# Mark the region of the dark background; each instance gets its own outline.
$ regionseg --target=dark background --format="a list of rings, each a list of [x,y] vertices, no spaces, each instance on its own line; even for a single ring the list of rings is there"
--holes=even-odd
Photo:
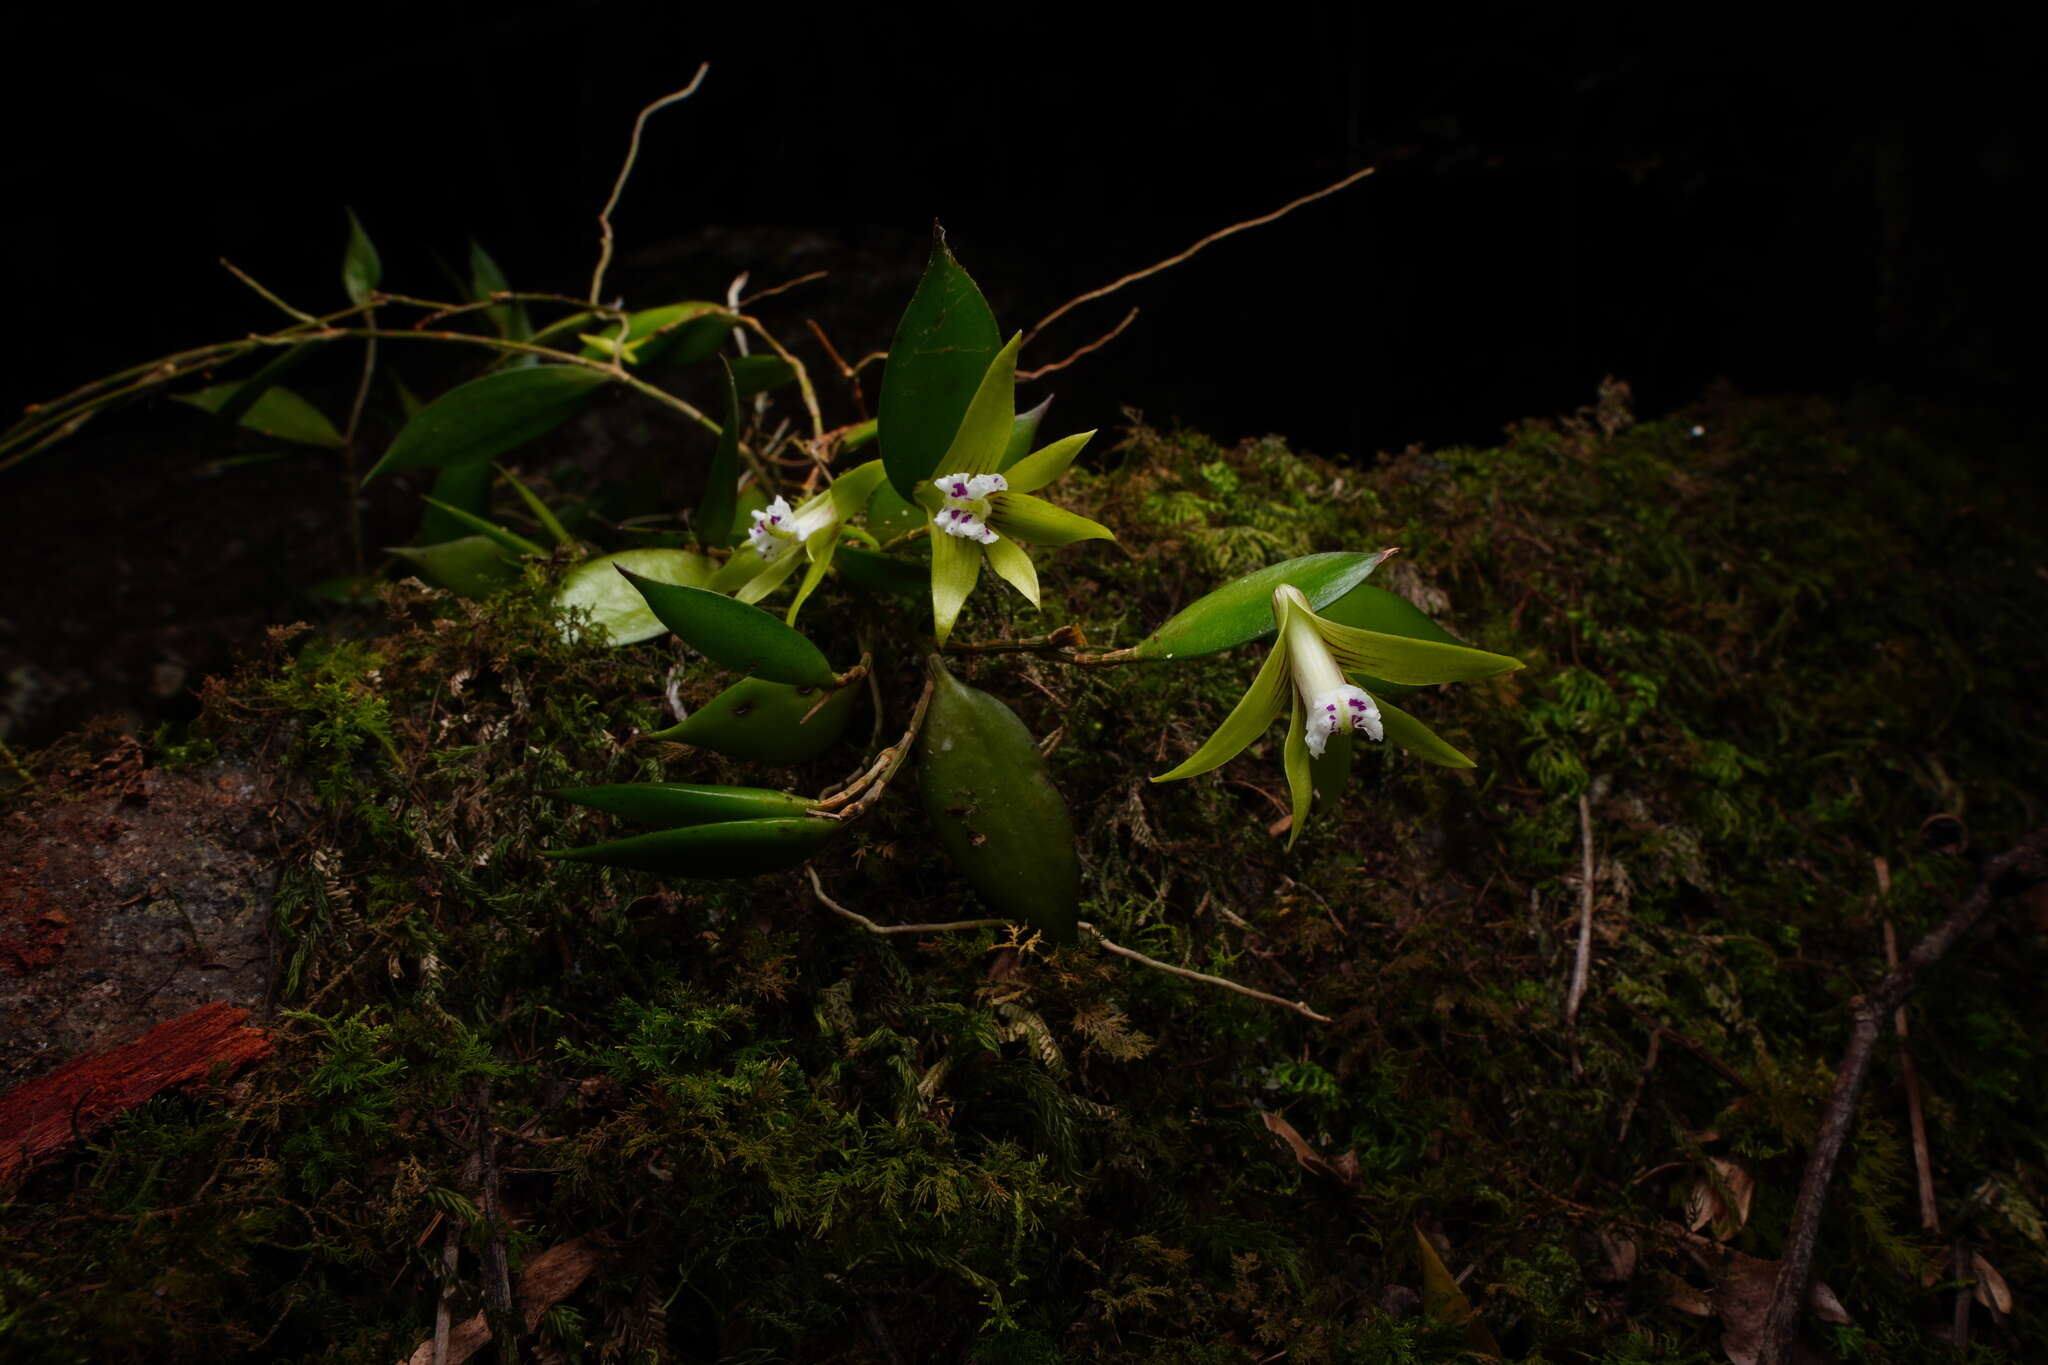
[[[193,10],[32,20],[14,34],[8,102],[5,285],[16,341],[0,394],[11,410],[122,364],[277,321],[214,262],[225,255],[304,307],[336,307],[345,204],[356,208],[384,252],[386,288],[448,296],[435,254],[458,262],[474,233],[522,288],[586,289],[601,206],[638,107],[712,63],[700,96],[657,117],[622,210],[616,287],[635,305],[721,295],[735,263],[754,265],[754,286],[823,263],[835,276],[778,302],[770,320],[792,337],[828,296],[847,352],[883,347],[937,217],[1011,329],[1028,325],[1060,301],[1371,163],[1376,177],[1058,323],[1025,362],[1054,360],[1140,305],[1140,320],[1110,348],[1061,380],[1062,429],[1115,423],[1122,402],[1232,438],[1275,430],[1325,454],[1488,439],[1505,421],[1579,406],[1608,372],[1632,381],[1644,412],[1669,411],[1723,377],[1745,391],[1839,392],[1870,383],[1972,403],[2014,405],[2033,308],[2038,219],[2022,209],[2035,161],[2032,43],[1983,18],[1924,19],[1907,31],[1809,31],[1702,10],[1623,22],[1459,12],[1436,21],[1388,6],[1243,8],[1229,27],[1096,9],[757,9],[759,18],[711,15],[706,7],[584,3],[466,13],[453,6],[306,8],[210,28]]]

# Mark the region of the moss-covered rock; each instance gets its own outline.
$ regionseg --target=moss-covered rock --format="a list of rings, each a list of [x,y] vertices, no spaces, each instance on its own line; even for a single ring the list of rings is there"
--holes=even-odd
[[[547,799],[550,788],[663,777],[822,789],[858,765],[871,726],[797,772],[632,741],[661,725],[665,695],[704,702],[725,680],[658,641],[616,652],[560,639],[542,580],[480,605],[401,586],[374,638],[301,640],[212,689],[201,733],[228,754],[286,765],[317,794],[276,903],[280,1052],[237,1100],[164,1097],[13,1194],[0,1247],[0,1343],[8,1360],[399,1360],[430,1334],[448,1246],[458,1316],[482,1309],[494,1226],[517,1266],[574,1237],[606,1248],[590,1279],[548,1314],[530,1349],[563,1360],[1414,1361],[1460,1359],[1466,1330],[1420,1311],[1419,1223],[1511,1358],[1667,1362],[1717,1359],[1718,1326],[1676,1310],[1714,1232],[1746,1255],[1775,1257],[1854,993],[1882,970],[1885,920],[1910,942],[1971,870],[1920,847],[1921,820],[1948,811],[1993,850],[2038,817],[2044,738],[2042,511],[1997,432],[1899,412],[1729,400],[1636,426],[1615,399],[1569,420],[1519,426],[1498,449],[1412,452],[1359,472],[1256,441],[1234,448],[1140,428],[1062,499],[1122,535],[1043,558],[1043,621],[986,587],[968,607],[961,639],[1080,622],[1096,644],[1128,644],[1224,576],[1315,549],[1404,547],[1380,577],[1470,642],[1526,659],[1524,672],[1402,702],[1479,764],[1457,773],[1392,752],[1362,755],[1347,803],[1283,852],[1279,733],[1209,778],[1151,788],[1236,701],[1254,664],[1245,651],[1189,666],[1072,669],[1024,653],[976,658],[968,675],[1059,742],[1049,762],[1081,829],[1086,917],[1120,944],[1314,1005],[1331,1026],[1091,952],[1005,949],[1002,932],[879,939],[820,909],[802,872],[733,884],[677,882],[539,859],[537,850],[604,837],[603,817]],[[1951,1359],[1952,1290],[1927,1287],[1960,1237],[1997,1265],[2018,1307],[2000,1322],[1977,1309],[1976,1360],[2048,1354],[2036,1301],[2047,1286],[2048,1007],[2040,926],[1995,920],[1929,981],[1911,1009],[1943,1231],[1920,1230],[1894,1049],[1879,1063],[1825,1228],[1819,1270],[1856,1319],[1815,1338],[1834,1359]],[[899,789],[817,864],[832,897],[877,920],[946,921],[979,913]],[[1581,890],[1581,796],[1595,853],[1592,986],[1573,1029],[1562,1020]],[[804,618],[834,660],[856,655],[854,615],[821,594]],[[910,650],[877,679],[891,734],[917,691]]]

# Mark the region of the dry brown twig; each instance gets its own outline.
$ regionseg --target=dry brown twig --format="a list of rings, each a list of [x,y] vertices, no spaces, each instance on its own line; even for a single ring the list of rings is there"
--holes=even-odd
[[[1829,1183],[1847,1138],[1882,1023],[1896,1011],[1913,989],[1921,972],[1935,965],[1988,911],[1993,901],[2048,878],[2048,825],[2034,829],[2010,850],[1983,864],[1978,885],[1871,990],[1853,1001],[1853,1026],[1801,1182],[1778,1275],[1766,1316],[1759,1365],[1781,1365],[1789,1359],[1807,1290]]]
[[[1582,792],[1578,800],[1582,845],[1582,880],[1580,921],[1575,961],[1564,1013],[1566,1028],[1573,1029],[1589,977],[1594,900],[1595,863],[1590,822],[1590,804],[1588,795]]]
[[[1240,232],[1275,221],[1303,206],[1338,192],[1374,173],[1375,167],[1364,167],[1321,189],[1300,197],[1267,214],[1232,224],[1207,235],[1176,255],[1124,276],[1107,285],[1080,295],[1059,306],[1026,332],[1023,344],[1027,345],[1052,322],[1078,306],[1113,293],[1126,286],[1182,263],[1213,243]]]
[[[1020,382],[1034,380],[1067,367],[1084,356],[1098,350],[1112,341],[1131,325],[1139,314],[1139,308],[1133,307],[1122,320],[1108,332],[1095,340],[1082,346],[1057,362],[1032,369],[1018,371],[1015,378]]]

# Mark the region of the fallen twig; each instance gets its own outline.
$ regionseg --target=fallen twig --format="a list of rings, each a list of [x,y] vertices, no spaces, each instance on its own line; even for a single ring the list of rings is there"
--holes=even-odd
[[[1765,1323],[1759,1365],[1783,1365],[1797,1332],[1829,1183],[1847,1137],[1882,1022],[1897,1009],[1916,984],[1920,973],[1940,961],[1959,939],[1980,921],[1994,900],[2048,878],[2048,825],[2031,831],[2018,845],[1984,864],[1978,885],[1870,991],[1853,1002],[1854,1023],[1801,1183]]]
[[[1582,843],[1582,887],[1579,932],[1573,973],[1565,1006],[1564,1019],[1568,1029],[1575,1027],[1575,1020],[1586,989],[1589,976],[1594,898],[1595,865],[1590,820],[1590,805],[1588,796],[1581,792],[1578,801]]]

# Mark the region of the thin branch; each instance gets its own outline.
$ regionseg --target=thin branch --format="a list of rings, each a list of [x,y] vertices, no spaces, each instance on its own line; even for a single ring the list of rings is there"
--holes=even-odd
[[[1909,1126],[1914,1154],[1922,1229],[1938,1236],[1940,1229],[1938,1205],[1931,1166],[1931,1156],[1917,1071],[1910,1046],[1906,1009],[1902,1006],[1894,1013],[1894,1026],[1900,1049],[1899,1063],[1908,1109]],[[1896,931],[1892,921],[1886,917],[1883,924],[1888,969],[1896,970],[1899,964]],[[1881,881],[1889,878],[1881,873]]]
[[[822,446],[825,429],[817,397],[806,367],[791,353],[757,320],[748,315],[736,313],[737,321],[757,335],[791,368],[798,383],[801,396],[807,413],[811,420],[813,442],[818,446]]]
[[[825,351],[828,357],[839,370],[848,385],[861,418],[865,422],[869,414],[856,370],[846,362],[815,318],[806,318],[806,324]]]
[[[964,931],[986,928],[1008,928],[1010,921],[1002,919],[985,919],[917,924],[883,925],[844,906],[831,898],[825,891],[815,868],[807,865],[806,869],[816,897],[827,909],[877,935],[915,934]]]
[[[1105,346],[1129,327],[1139,314],[1139,309],[1134,306],[1123,319],[1106,334],[1072,352],[1063,359],[1048,365],[1029,370],[1017,371],[1015,378],[1020,382],[1034,380],[1064,368],[1086,355]]]
[[[1589,797],[1583,791],[1578,799],[1582,844],[1582,889],[1579,931],[1574,968],[1565,1008],[1564,1019],[1567,1029],[1575,1027],[1575,1020],[1587,986],[1590,964],[1594,895],[1595,863],[1591,830]]]
[[[604,276],[612,257],[614,243],[611,215],[616,208],[636,162],[645,125],[651,115],[661,109],[688,98],[696,92],[708,71],[709,63],[702,63],[687,86],[662,97],[643,108],[636,118],[625,159],[606,204],[599,214],[601,233],[600,255],[594,272],[588,301],[593,306],[597,305],[601,295]]]
[[[843,790],[820,802],[813,810],[819,815],[844,821],[856,820],[877,802],[905,760],[923,724],[935,687],[935,680],[929,672],[902,737],[879,756],[869,771]]]
[[[978,655],[986,654],[1031,653],[1052,661],[1083,667],[1117,665],[1153,661],[1136,656],[1135,647],[1096,653],[1084,653],[1078,648],[1088,643],[1080,628],[1070,625],[1059,628],[1047,635],[1006,640],[948,642],[944,649],[947,654]]]
[[[344,492],[347,508],[353,573],[362,574],[365,567],[363,530],[359,493],[357,442],[361,421],[376,369],[378,340],[373,336],[366,340],[364,361],[343,434]],[[370,326],[375,327],[375,312],[370,310],[363,315]]]
[[[1105,937],[1089,922],[1081,921],[1079,927],[1093,934],[1099,946],[1110,953],[1169,974],[1201,982],[1287,1009],[1313,1021],[1327,1024],[1333,1022],[1331,1018],[1317,1012],[1301,1001],[1294,1001],[1233,982],[1224,978],[1172,965],[1112,942]]]
[[[288,315],[303,323],[316,323],[315,317],[286,303],[277,295],[236,266],[224,256],[218,262],[239,280],[264,299]]]
[[[1296,199],[1276,210],[1262,216],[1230,225],[1206,236],[1176,255],[1070,300],[1043,318],[1024,335],[1026,345],[1050,323],[1081,304],[1106,296],[1132,283],[1182,263],[1209,245],[1242,231],[1272,222],[1303,206],[1337,192],[1374,173],[1375,167],[1365,167],[1324,188]]]
[[[817,270],[794,278],[781,284],[775,285],[737,299],[734,305],[735,309],[743,308],[761,299],[768,298],[795,288],[803,284],[829,276],[829,271]]]
[[[2013,895],[2029,884],[2048,878],[2048,825],[2031,831],[2018,845],[1983,865],[1978,885],[1867,994],[1854,1001],[1851,1033],[1809,1157],[1792,1215],[1781,1264],[1764,1321],[1758,1365],[1784,1365],[1795,1337],[1807,1291],[1829,1184],[1849,1132],[1882,1022],[1902,1004],[1923,971],[1938,963],[1957,941],[1982,919],[1995,898]]]

